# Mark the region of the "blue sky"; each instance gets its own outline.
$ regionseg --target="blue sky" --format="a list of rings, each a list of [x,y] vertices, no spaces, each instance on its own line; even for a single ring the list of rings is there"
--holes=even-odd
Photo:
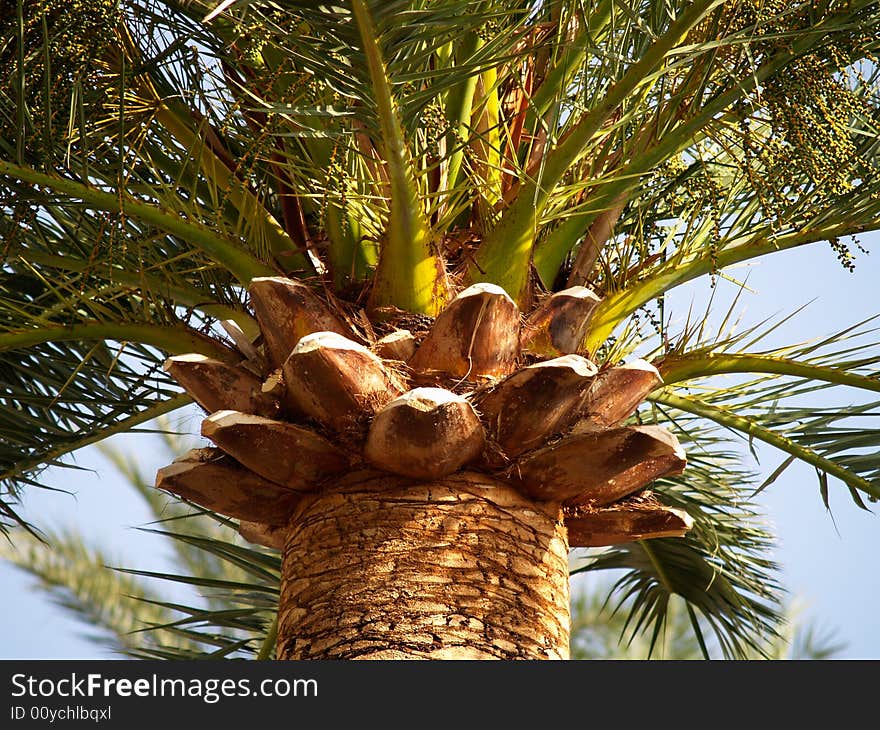
[[[814,621],[822,628],[833,629],[846,646],[841,657],[880,659],[880,577],[873,559],[880,544],[877,516],[854,507],[845,488],[832,482],[831,496],[832,518],[821,501],[815,474],[810,467],[793,466],[759,497],[780,541],[775,557],[783,565],[782,579],[791,596],[803,609],[802,617]],[[864,243],[875,255],[859,256],[854,275],[843,269],[826,243],[772,255],[756,265],[730,272],[747,278],[752,293],[745,294],[737,307],[745,327],[771,316],[787,314],[811,300],[816,300],[773,336],[773,342],[803,342],[825,336],[880,312],[880,259],[879,236],[865,236]],[[169,556],[161,553],[161,542],[136,531],[150,519],[149,514],[97,450],[89,447],[76,456],[76,463],[88,471],[52,470],[45,475],[47,484],[72,494],[32,490],[25,498],[25,514],[40,525],[60,528],[71,525],[106,548],[119,564],[151,569],[166,567]],[[29,578],[5,564],[0,564],[0,592],[4,621],[0,621],[0,658],[86,658],[111,656],[80,636],[85,628],[69,620],[41,594],[32,592]],[[154,452],[151,437],[123,436],[113,439],[118,448],[132,449],[150,473],[163,464],[164,454]],[[674,331],[692,300],[697,313],[709,290],[702,282],[682,289],[669,298]],[[760,469],[768,475],[784,458],[770,448],[762,448]],[[736,291],[731,284],[718,283],[719,309]],[[194,411],[184,424],[193,434],[198,432],[198,416]],[[842,392],[834,399],[839,405],[849,394]],[[754,462],[744,449],[744,458]]]

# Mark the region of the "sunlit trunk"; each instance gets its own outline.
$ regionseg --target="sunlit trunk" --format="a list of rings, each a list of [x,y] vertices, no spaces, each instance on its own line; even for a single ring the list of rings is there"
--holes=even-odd
[[[277,656],[283,659],[523,659],[568,658],[569,649],[569,589],[567,536],[559,505],[531,501],[506,484],[482,474],[466,472],[426,483],[366,470],[348,475],[333,487],[304,498],[291,520],[284,551]]]

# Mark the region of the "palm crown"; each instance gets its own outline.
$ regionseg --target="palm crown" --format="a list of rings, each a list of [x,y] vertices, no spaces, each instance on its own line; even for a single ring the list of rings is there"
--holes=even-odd
[[[621,586],[637,597],[634,623],[661,626],[670,594],[679,594],[711,626],[728,654],[741,653],[774,623],[772,564],[763,555],[768,540],[742,496],[747,479],[716,426],[749,435],[815,467],[824,494],[830,477],[849,488],[855,500],[878,497],[878,432],[846,419],[874,412],[875,404],[814,411],[785,406],[784,398],[835,385],[878,392],[871,345],[850,344],[853,328],[817,344],[767,352],[755,345],[762,331],[711,338],[695,323],[676,335],[667,331],[664,293],[699,277],[727,277],[726,267],[780,250],[828,240],[846,266],[852,265],[846,238],[880,227],[876,148],[877,2],[468,2],[234,3],[110,0],[97,3],[5,2],[0,43],[5,80],[0,98],[0,195],[5,257],[0,288],[3,511],[12,519],[20,487],[37,483],[36,471],[76,448],[138,425],[190,402],[159,367],[165,355],[193,353],[227,361],[236,350],[215,323],[223,321],[239,343],[257,341],[261,330],[247,306],[251,280],[279,276],[302,279],[369,342],[402,323],[421,330],[469,285],[485,282],[501,286],[526,315],[547,302],[547,294],[585,285],[601,297],[578,335],[578,351],[609,367],[639,351],[662,375],[639,419],[670,424],[683,444],[699,443],[685,474],[656,482],[663,503],[686,512],[694,527],[685,539],[628,542],[596,556],[589,568],[625,568]],[[725,373],[755,374],[723,388],[707,378]]]

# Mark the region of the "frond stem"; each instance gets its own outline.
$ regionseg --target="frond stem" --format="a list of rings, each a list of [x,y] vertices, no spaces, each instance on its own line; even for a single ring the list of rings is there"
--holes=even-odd
[[[110,340],[121,342],[135,342],[155,347],[169,354],[196,353],[224,360],[234,358],[234,353],[220,343],[187,327],[164,325],[117,322],[86,322],[77,324],[38,327],[24,330],[0,333],[0,352],[24,348],[43,343],[71,341]]]
[[[235,276],[243,284],[248,284],[252,278],[276,275],[276,271],[260,261],[229,240],[216,235],[206,226],[191,223],[176,215],[165,212],[156,206],[126,198],[120,195],[96,189],[75,181],[45,174],[28,167],[20,166],[0,159],[0,174],[24,181],[82,201],[100,210],[111,212],[121,212],[154,226],[200,249]]]
[[[821,471],[836,477],[848,485],[874,497],[880,498],[880,486],[867,481],[831,460],[823,457],[811,449],[802,446],[793,441],[762,426],[749,418],[735,414],[726,409],[711,405],[701,401],[676,395],[665,389],[652,393],[649,400],[711,420],[718,424],[769,444],[815,467]]]
[[[876,392],[880,392],[880,379],[825,366],[809,364],[789,359],[747,354],[719,354],[703,356],[670,356],[655,364],[667,385],[688,380],[720,374],[749,373],[759,373],[785,375],[813,380],[817,380]]]

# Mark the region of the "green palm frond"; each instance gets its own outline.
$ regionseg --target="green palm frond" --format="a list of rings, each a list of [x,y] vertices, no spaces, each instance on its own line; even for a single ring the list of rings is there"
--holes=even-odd
[[[703,652],[694,631],[686,608],[681,599],[673,599],[668,610],[664,629],[653,645],[647,633],[630,636],[627,641],[628,606],[615,608],[612,604],[614,586],[610,582],[600,581],[581,586],[575,591],[572,602],[572,658],[584,660],[592,659],[609,660],[632,659],[697,660],[703,658]],[[780,632],[758,651],[751,651],[746,655],[751,659],[827,659],[836,657],[844,647],[835,631],[805,621],[797,604],[786,607],[784,624],[780,627]]]
[[[151,529],[155,534],[186,546],[189,550],[203,553],[200,563],[219,566],[218,572],[192,572],[176,574],[117,567],[117,572],[138,577],[190,586],[204,598],[208,605],[189,605],[180,603],[162,602],[157,604],[170,615],[169,620],[161,625],[143,629],[149,634],[156,630],[173,631],[196,645],[154,648],[146,645],[132,655],[142,658],[185,659],[255,657],[269,651],[278,603],[281,561],[277,553],[235,545],[229,539]]]
[[[788,654],[793,659],[831,659],[841,652],[845,646],[835,634],[833,630],[813,624],[802,625],[793,633]],[[782,652],[777,651],[773,656],[781,656]]]
[[[109,569],[107,565],[109,558],[102,552],[85,544],[79,535],[68,533],[46,535],[44,541],[27,534],[14,534],[14,542],[4,540],[0,547],[0,558],[7,560],[34,578],[37,587],[88,629],[84,634],[87,638],[116,652],[125,653],[150,647],[157,650],[167,650],[171,647],[191,652],[197,648],[196,642],[158,627],[168,624],[173,613],[162,605],[160,598],[152,586],[141,580]],[[150,628],[148,634],[138,634],[146,628]]]
[[[864,508],[859,492],[865,493],[872,502],[880,498],[880,466],[877,455],[880,444],[880,429],[872,428],[872,416],[877,417],[880,401],[842,408],[787,408],[778,406],[779,390],[778,385],[757,393],[749,393],[747,399],[738,402],[732,394],[717,397],[724,405],[717,405],[707,398],[685,397],[662,393],[653,396],[654,402],[677,408],[716,422],[725,427],[740,432],[750,440],[762,441],[816,468],[823,496],[827,503],[828,477],[835,477],[848,486],[855,502]],[[790,391],[784,394],[791,397]]]
[[[863,506],[859,492],[873,502],[880,494],[880,461],[878,457],[878,437],[874,422],[880,406],[874,394],[880,391],[880,361],[873,318],[808,343],[769,348],[760,345],[781,323],[753,326],[734,336],[713,336],[686,325],[682,336],[667,343],[666,353],[657,361],[667,385],[652,396],[655,403],[673,407],[708,420],[739,434],[750,443],[759,440],[781,451],[788,464],[797,459],[816,467],[823,498],[827,502],[829,475],[848,486],[856,503]],[[823,405],[834,400],[839,405]]]
[[[86,638],[114,651],[142,658],[253,657],[265,644],[277,603],[280,556],[263,550],[241,547],[234,523],[156,491],[144,475],[139,461],[131,454],[109,444],[101,444],[100,449],[131,488],[146,502],[158,522],[187,532],[148,528],[142,530],[173,549],[173,563],[182,571],[179,575],[158,571],[149,572],[113,567],[136,559],[130,556],[110,558],[104,551],[91,545],[74,531],[36,536],[17,532],[0,547],[0,556],[37,579],[35,587],[45,592],[68,613],[89,628]],[[163,443],[170,459],[184,450],[185,444],[163,417],[155,423],[163,439],[153,436],[154,445]],[[191,587],[192,603],[169,600],[163,587],[173,583]]]
[[[627,637],[627,609],[621,608],[615,609],[609,602],[609,595],[613,594],[612,586],[599,582],[573,591],[572,606],[571,649],[572,660],[604,659],[614,660],[627,659],[642,660],[651,658],[681,660],[702,658],[699,643],[694,635],[686,612],[681,607],[672,605],[667,613],[664,631],[657,639],[656,646],[652,646],[650,634],[641,633]]]
[[[38,484],[36,473],[48,465],[63,465],[62,456],[118,432],[128,431],[162,414],[176,409],[190,402],[189,397],[179,394],[157,368],[155,351],[129,343],[124,348],[120,342],[114,349],[104,343],[67,343],[53,342],[24,351],[12,350],[0,353],[0,372],[5,386],[0,398],[0,431],[3,435],[0,446],[0,499],[15,503],[23,486]],[[144,371],[144,361],[150,366]]]

